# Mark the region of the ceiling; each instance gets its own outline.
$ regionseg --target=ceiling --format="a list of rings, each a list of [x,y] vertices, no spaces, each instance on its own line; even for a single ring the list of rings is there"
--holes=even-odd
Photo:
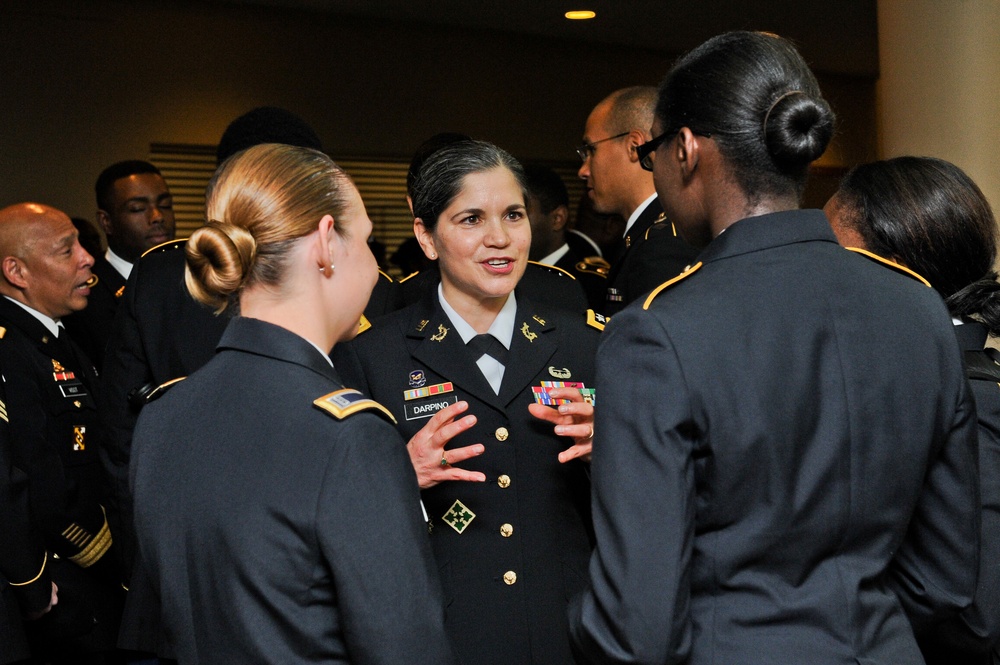
[[[689,50],[714,34],[737,29],[767,30],[793,39],[816,70],[830,74],[876,77],[878,73],[876,0],[657,0],[410,0],[203,0],[222,3],[259,5],[294,11],[309,11],[367,19],[412,24],[416,30],[422,23],[529,35],[580,43],[582,48],[595,44],[623,46],[678,54]],[[595,20],[568,21],[562,15],[570,9],[590,9],[597,13]]]

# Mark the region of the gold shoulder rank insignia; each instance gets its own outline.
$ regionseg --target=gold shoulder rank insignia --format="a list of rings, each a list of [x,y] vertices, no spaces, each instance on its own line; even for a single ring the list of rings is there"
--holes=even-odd
[[[643,309],[647,310],[655,298],[664,290],[686,278],[702,267],[702,262],[699,262],[690,267],[680,274],[662,284],[651,292],[643,304]]]
[[[602,314],[596,312],[592,309],[587,309],[587,324],[592,327],[601,331],[603,331],[606,325],[610,321],[610,317],[607,317]]]
[[[907,267],[885,258],[862,248],[848,247],[847,249],[884,265],[895,271],[912,278],[920,282],[926,286],[931,288],[931,285],[927,279]]]
[[[606,260],[598,256],[591,256],[583,259],[575,264],[575,269],[580,272],[601,276],[606,278],[610,271],[611,266]]]
[[[0,327],[0,339],[3,339],[6,333],[6,328],[2,327]]]
[[[398,423],[392,414],[387,408],[375,401],[366,397],[359,391],[345,388],[328,394],[314,400],[313,404],[322,410],[328,413],[338,420],[342,420],[353,414],[367,410],[372,410],[388,419],[393,425]]]
[[[529,260],[527,263],[535,265],[555,273],[561,276],[565,276],[571,279],[575,280],[575,278],[572,274],[565,270],[561,268],[551,265]]]
[[[414,277],[420,273],[420,271],[413,271],[413,272],[406,276],[399,279],[397,283],[401,284],[409,280]]]
[[[372,325],[368,319],[362,314],[359,323],[357,334],[360,334],[366,331],[372,327]]]
[[[180,239],[178,240],[171,240],[154,246],[142,253],[140,258],[154,252],[161,252],[179,248],[183,248],[186,243],[186,239]]]

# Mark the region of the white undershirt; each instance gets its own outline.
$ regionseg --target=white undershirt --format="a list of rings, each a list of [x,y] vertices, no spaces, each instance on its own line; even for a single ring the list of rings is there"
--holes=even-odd
[[[516,298],[512,291],[506,302],[491,325],[487,333],[492,335],[509,350],[512,340],[516,314]],[[477,361],[477,365],[495,393],[499,394],[504,372],[505,366],[491,356],[484,354]],[[446,301],[441,284],[437,290],[441,306],[465,344],[478,334],[475,329],[462,318]]]
[[[550,254],[543,258],[538,260],[539,263],[555,266],[558,261],[569,252],[570,248],[567,242],[562,245],[562,246]]]
[[[109,248],[106,252],[105,255],[106,260],[127,280],[129,277],[134,264],[125,260],[116,254]]]
[[[654,192],[651,196],[644,201],[629,217],[622,237],[627,236],[628,232],[637,220],[639,217],[658,195]]]
[[[40,322],[52,333],[54,337],[58,338],[63,325],[59,321],[48,316],[15,299],[5,295],[4,297],[22,308]]]

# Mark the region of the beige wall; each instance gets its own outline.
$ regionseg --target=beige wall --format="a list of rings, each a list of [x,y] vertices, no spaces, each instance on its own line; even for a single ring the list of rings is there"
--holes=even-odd
[[[124,3],[107,0],[1,0],[0,11],[0,205],[21,200],[47,201],[74,215],[93,217],[92,183],[99,171],[114,160],[147,156],[150,142],[214,144],[230,119],[256,105],[271,104],[288,107],[313,123],[331,155],[406,156],[425,138],[438,131],[456,130],[496,142],[523,158],[573,160],[588,110],[606,93],[624,85],[657,83],[674,59],[671,54],[623,48],[600,47],[468,30],[363,22],[324,14],[172,1]],[[827,161],[836,164],[874,156],[874,128],[871,122],[873,81],[840,76],[822,79],[842,120],[838,142]]]
[[[878,0],[878,11],[881,77],[878,86],[880,155],[887,158],[906,154],[932,156],[951,161],[966,171],[980,186],[996,212],[1000,212],[1000,169],[996,163],[1000,154],[1000,3],[996,0]]]

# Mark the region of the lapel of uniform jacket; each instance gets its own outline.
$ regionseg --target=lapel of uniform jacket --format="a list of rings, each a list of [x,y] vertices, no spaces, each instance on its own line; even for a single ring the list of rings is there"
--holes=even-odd
[[[406,334],[412,356],[417,360],[447,380],[454,383],[479,400],[501,411],[503,406],[478,367],[452,323],[437,304],[436,288],[433,295],[429,294],[421,302],[421,306],[416,308],[413,316],[407,324]]]
[[[554,323],[545,316],[531,303],[519,295],[517,313],[508,362],[505,368],[499,398],[502,405],[508,405],[534,379],[556,351],[557,346]]]
[[[645,240],[646,233],[652,225],[664,218],[664,212],[658,199],[654,199],[643,211],[621,241],[619,252],[612,263],[612,268],[608,278],[609,284],[613,283],[619,273],[628,255],[632,253],[633,248]]]

